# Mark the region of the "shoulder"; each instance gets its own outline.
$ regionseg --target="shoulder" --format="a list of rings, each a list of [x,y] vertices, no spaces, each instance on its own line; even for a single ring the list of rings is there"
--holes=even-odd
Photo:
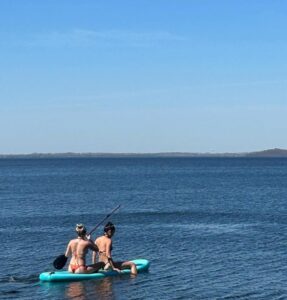
[[[69,241],[69,245],[75,244],[77,240],[75,239],[73,239]]]
[[[87,240],[81,240],[80,239],[79,244],[84,245],[89,244],[89,241]]]
[[[103,236],[99,236],[101,237],[96,238],[95,242],[99,242],[104,241],[102,240],[106,237]]]
[[[111,245],[112,244],[112,240],[108,238],[105,238],[105,241],[106,245]]]

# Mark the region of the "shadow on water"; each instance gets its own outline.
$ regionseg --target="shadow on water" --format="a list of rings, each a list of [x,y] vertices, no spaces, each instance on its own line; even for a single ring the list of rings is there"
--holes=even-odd
[[[0,299],[24,299],[23,295],[25,291],[30,290],[32,289],[30,288],[35,288],[39,286],[38,277],[37,275],[23,276],[16,276],[9,275],[2,277],[0,280]]]
[[[2,298],[3,300],[5,296],[6,299],[12,298],[10,299],[14,299],[16,294],[17,295],[21,292],[18,290],[3,290],[5,291],[0,291],[0,299]]]

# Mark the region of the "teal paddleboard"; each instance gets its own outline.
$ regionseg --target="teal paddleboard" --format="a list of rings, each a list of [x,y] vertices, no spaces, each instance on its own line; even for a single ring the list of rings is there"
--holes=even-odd
[[[114,276],[124,274],[130,274],[130,269],[126,269],[121,271],[121,273],[116,272],[111,270],[107,271],[100,271],[96,273],[88,274],[77,274],[66,271],[44,272],[39,275],[39,279],[42,281],[47,281],[51,282],[56,281],[76,281],[92,279],[99,279],[104,278],[110,276]],[[148,260],[144,259],[136,259],[131,261],[136,264],[137,270],[138,272],[142,272],[148,270],[150,264]]]

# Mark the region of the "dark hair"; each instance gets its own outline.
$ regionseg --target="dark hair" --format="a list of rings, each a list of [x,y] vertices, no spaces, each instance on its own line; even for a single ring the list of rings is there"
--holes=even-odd
[[[113,223],[112,222],[108,222],[105,226],[104,228],[104,232],[108,232],[110,230],[113,232],[115,232],[115,227]]]

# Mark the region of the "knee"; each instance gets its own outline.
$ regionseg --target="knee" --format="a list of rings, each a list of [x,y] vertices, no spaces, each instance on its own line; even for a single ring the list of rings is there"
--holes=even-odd
[[[82,266],[80,266],[76,271],[75,273],[86,273],[87,269],[86,267]]]

